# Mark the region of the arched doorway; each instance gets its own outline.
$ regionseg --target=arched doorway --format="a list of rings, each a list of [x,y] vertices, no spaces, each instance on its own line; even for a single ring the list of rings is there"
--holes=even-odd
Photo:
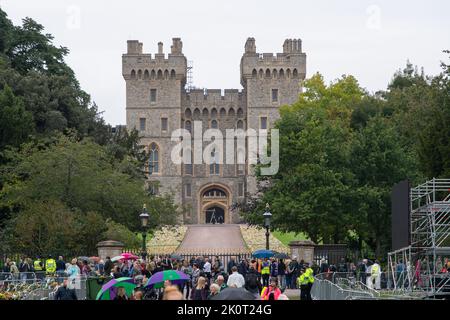
[[[225,215],[225,210],[222,208],[218,206],[214,206],[207,209],[206,208],[205,215],[206,219],[205,223],[208,224],[222,224],[224,223]]]
[[[206,186],[200,190],[199,199],[200,210],[199,223],[213,224],[217,224],[230,223],[229,210],[230,193],[228,189],[224,186],[214,184],[212,185]]]

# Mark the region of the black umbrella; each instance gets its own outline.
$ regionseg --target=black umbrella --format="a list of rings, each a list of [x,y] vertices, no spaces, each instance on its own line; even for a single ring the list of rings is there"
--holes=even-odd
[[[256,300],[255,296],[244,288],[228,288],[221,290],[220,293],[213,297],[212,300]]]
[[[287,259],[290,257],[285,253],[278,253],[273,256],[277,259]]]

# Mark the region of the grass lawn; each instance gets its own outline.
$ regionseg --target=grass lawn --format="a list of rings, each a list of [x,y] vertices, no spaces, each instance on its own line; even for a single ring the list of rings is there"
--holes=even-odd
[[[289,242],[299,240],[308,240],[307,236],[301,233],[300,234],[296,234],[293,232],[286,233],[278,231],[273,231],[272,233],[274,237],[275,237],[285,245],[288,246],[289,244]]]

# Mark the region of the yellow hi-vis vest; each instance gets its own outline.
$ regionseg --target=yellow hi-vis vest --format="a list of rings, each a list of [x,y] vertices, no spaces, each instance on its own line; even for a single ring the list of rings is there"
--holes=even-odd
[[[310,283],[314,283],[314,270],[313,272],[312,268],[308,268],[306,271],[306,272],[308,275],[309,281]]]
[[[46,262],[46,269],[47,273],[54,273],[56,270],[56,261],[53,259],[47,259]]]
[[[35,260],[34,263],[34,270],[37,271],[42,271],[41,262],[40,260]]]
[[[261,274],[270,274],[270,264],[268,261],[266,266],[264,261],[262,264],[263,266],[261,270]]]
[[[373,264],[375,265],[372,265],[371,270],[371,275],[374,276],[374,275],[376,276],[378,275],[379,267],[377,264]]]

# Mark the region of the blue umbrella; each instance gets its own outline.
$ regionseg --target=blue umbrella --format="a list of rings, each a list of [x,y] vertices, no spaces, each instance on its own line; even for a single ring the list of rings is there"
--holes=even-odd
[[[269,250],[258,250],[254,252],[253,251],[252,256],[260,259],[263,258],[269,258],[274,256],[276,254],[273,251]]]

